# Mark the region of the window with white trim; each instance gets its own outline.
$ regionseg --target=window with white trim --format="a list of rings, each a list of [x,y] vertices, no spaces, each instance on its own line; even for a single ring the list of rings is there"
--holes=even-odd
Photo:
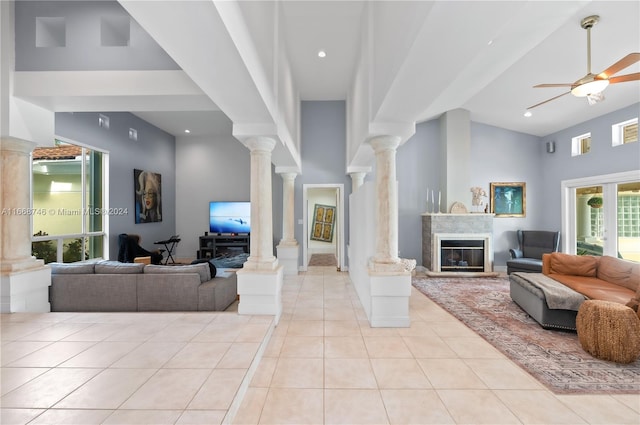
[[[578,136],[572,138],[572,156],[576,156],[585,154],[590,152],[591,144],[591,133],[585,133],[585,134]]]
[[[638,142],[638,117],[633,119],[629,120],[616,124],[612,125],[612,146],[617,146],[629,143]]]

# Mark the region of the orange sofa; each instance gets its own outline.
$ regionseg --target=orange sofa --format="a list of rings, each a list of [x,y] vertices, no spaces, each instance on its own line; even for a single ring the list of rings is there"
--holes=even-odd
[[[575,329],[575,319],[580,304],[587,299],[610,301],[626,305],[640,295],[640,263],[608,256],[582,256],[559,253],[543,254],[543,264],[542,273],[514,273],[509,276],[511,298],[524,310],[545,328]],[[574,300],[570,303],[563,304],[556,301],[565,296]],[[554,303],[550,302],[552,297],[555,298]]]

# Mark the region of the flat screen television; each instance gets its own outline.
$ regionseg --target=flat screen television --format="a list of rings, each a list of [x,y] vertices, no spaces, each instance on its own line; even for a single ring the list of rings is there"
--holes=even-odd
[[[210,202],[209,211],[210,233],[231,234],[248,234],[251,232],[250,227],[250,202]]]

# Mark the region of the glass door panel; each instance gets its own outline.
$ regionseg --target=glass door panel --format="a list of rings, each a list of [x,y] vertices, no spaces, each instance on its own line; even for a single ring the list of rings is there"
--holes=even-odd
[[[604,204],[603,187],[599,185],[598,186],[580,187],[576,189],[576,253],[579,255],[595,255],[599,256],[603,255],[603,249],[605,237]]]
[[[618,256],[633,261],[640,262],[640,181],[636,182],[625,183],[617,185],[617,226],[618,230],[617,234]]]

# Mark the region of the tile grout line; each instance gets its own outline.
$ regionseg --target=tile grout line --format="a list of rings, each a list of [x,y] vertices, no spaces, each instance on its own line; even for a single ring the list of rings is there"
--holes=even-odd
[[[245,375],[222,421],[221,424],[232,424],[244,398],[251,382],[266,350],[267,345],[270,341],[276,325],[272,319],[272,321],[268,330],[254,357],[254,358]]]

